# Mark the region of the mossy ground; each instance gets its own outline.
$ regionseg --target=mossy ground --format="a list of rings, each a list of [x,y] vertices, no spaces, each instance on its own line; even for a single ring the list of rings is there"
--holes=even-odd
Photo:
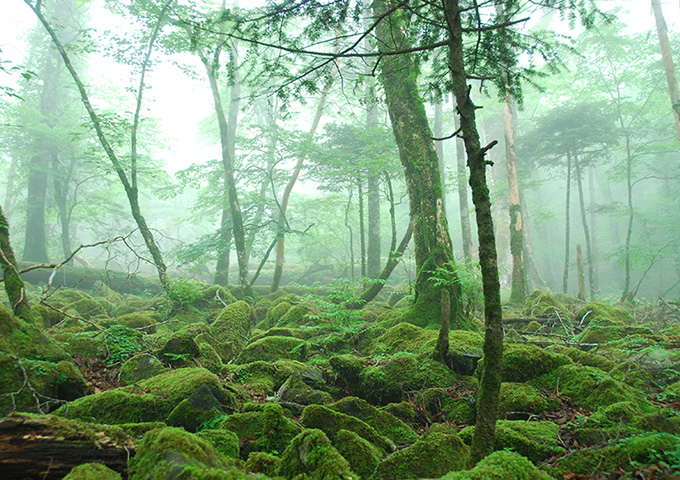
[[[253,307],[223,287],[198,288],[193,299],[164,325],[163,303],[152,298],[64,290],[54,297],[55,304],[69,308],[98,326],[77,321],[61,323],[46,336],[42,327],[57,325],[63,318],[38,308],[36,325],[15,318],[6,310],[0,310],[0,403],[6,411],[36,409],[36,401],[28,387],[11,396],[24,385],[23,366],[35,391],[50,398],[37,401],[45,409],[57,408],[57,421],[97,430],[96,423],[116,425],[108,428],[129,434],[139,451],[130,465],[130,478],[211,478],[334,479],[443,478],[452,479],[547,479],[546,472],[556,478],[658,467],[665,473],[680,469],[680,412],[675,406],[680,398],[680,355],[677,350],[680,327],[638,321],[624,308],[593,302],[582,304],[545,292],[534,292],[523,306],[513,306],[512,316],[556,316],[566,322],[558,333],[573,332],[568,346],[545,334],[545,322],[514,329],[513,342],[506,342],[495,452],[468,471],[467,445],[472,439],[478,381],[472,365],[466,374],[431,359],[438,332],[426,311],[417,319],[413,309],[389,309],[379,305],[348,323],[311,318],[303,297],[286,292],[263,295]],[[474,330],[451,330],[450,351],[478,359],[484,337]],[[112,473],[94,465],[82,465],[67,478],[95,478]],[[85,371],[90,387],[75,365],[91,365],[102,362],[99,372]],[[600,344],[595,350],[578,349],[578,341]]]

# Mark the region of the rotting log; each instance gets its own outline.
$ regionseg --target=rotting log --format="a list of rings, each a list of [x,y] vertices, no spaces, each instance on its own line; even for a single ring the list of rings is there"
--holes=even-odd
[[[125,480],[128,460],[134,455],[135,446],[131,438],[115,427],[74,422],[54,416],[38,416],[15,413],[0,420],[0,475],[3,480],[22,480],[26,479],[59,480],[68,474],[73,467],[86,463],[95,462],[100,463],[121,474]]]

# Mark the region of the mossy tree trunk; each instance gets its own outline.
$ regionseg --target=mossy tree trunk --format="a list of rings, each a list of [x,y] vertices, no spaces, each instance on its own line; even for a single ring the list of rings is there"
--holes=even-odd
[[[590,234],[585,206],[582,172],[578,155],[574,154],[574,164],[577,183],[577,187],[579,196],[579,202],[581,217],[585,240],[588,269],[588,281],[590,298],[593,298],[595,294],[594,288],[593,271],[593,261]]]
[[[437,155],[422,98],[419,94],[417,84],[418,68],[412,55],[386,55],[381,60],[380,78],[384,86],[387,106],[405,177],[410,204],[410,216],[413,223],[416,269],[414,312],[418,315],[431,317],[431,321],[439,321],[440,315],[441,284],[435,279],[444,273],[448,280],[444,286],[450,291],[453,328],[463,328],[460,286],[456,281],[456,274],[453,270],[453,253],[445,212],[442,186]],[[409,49],[409,41],[404,32],[404,10],[398,9],[387,16],[387,12],[396,5],[392,0],[379,0],[374,2],[375,17],[388,17],[378,25],[376,32],[379,52],[386,53]]]
[[[501,363],[503,347],[502,313],[495,237],[488,186],[486,182],[486,166],[485,153],[495,144],[482,148],[475,118],[475,107],[470,98],[465,69],[463,43],[463,28],[461,22],[461,8],[458,0],[442,0],[448,33],[449,61],[453,90],[457,104],[470,172],[470,185],[472,189],[477,221],[479,248],[479,257],[482,274],[485,315],[484,361],[477,400],[477,419],[471,452],[471,461],[477,462],[491,452],[493,447],[501,382]]]
[[[459,206],[463,252],[464,258],[466,262],[472,261],[472,238],[469,214],[466,162],[465,157],[465,148],[464,141],[456,135],[455,143],[456,141],[457,178]],[[458,115],[454,115],[454,127],[456,131],[460,129],[460,120]],[[455,106],[455,95],[454,98],[454,108]]]
[[[30,313],[30,307],[26,298],[24,284],[17,267],[16,260],[10,242],[9,225],[0,206],[0,262],[2,266],[5,288],[9,300],[13,311],[15,315],[22,318],[26,318]]]
[[[652,9],[655,17],[656,25],[668,88],[678,137],[680,140],[680,90],[678,86],[677,78],[667,31],[667,26],[664,18],[660,0],[652,0]]]

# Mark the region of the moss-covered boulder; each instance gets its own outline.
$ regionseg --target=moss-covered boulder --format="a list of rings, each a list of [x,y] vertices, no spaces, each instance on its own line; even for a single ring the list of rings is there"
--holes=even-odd
[[[237,302],[236,298],[227,288],[216,285],[212,285],[200,291],[196,298],[191,302],[191,306],[199,310],[210,310],[221,309],[224,307]]]
[[[310,317],[307,316],[312,313],[310,308],[304,305],[292,305],[281,317],[275,325],[278,327],[284,327],[289,326],[298,327],[310,323]]]
[[[258,328],[266,329],[271,328],[277,326],[279,321],[292,306],[292,304],[285,299],[273,302],[268,309],[264,319],[258,324]]]
[[[448,472],[466,468],[469,460],[469,449],[453,429],[433,427],[428,434],[409,447],[395,452],[380,463],[371,477],[371,480],[385,480],[440,477]]]
[[[365,479],[369,478],[375,470],[382,457],[381,451],[371,443],[356,433],[352,431],[342,429],[334,436],[333,445],[338,451],[349,463],[352,470]]]
[[[182,427],[186,430],[194,433],[200,425],[212,419],[225,415],[225,413],[234,411],[237,406],[234,397],[227,394],[227,391],[214,384],[207,383],[202,385],[197,389],[187,398],[183,400],[175,407],[167,418],[166,423],[171,426]]]
[[[346,397],[327,406],[333,410],[359,419],[365,422],[372,427],[381,435],[387,438],[396,444],[409,443],[415,442],[418,438],[416,432],[408,425],[387,411],[378,409],[364,400],[356,397]]]
[[[199,348],[194,340],[194,336],[189,332],[183,329],[173,333],[173,334],[156,354],[164,363],[172,367],[177,368],[191,364],[193,359],[199,355]]]
[[[51,335],[72,357],[77,356],[83,358],[93,358],[97,357],[101,354],[105,353],[105,345],[100,334],[94,338],[91,332],[82,332],[78,333],[70,332],[62,332]]]
[[[237,469],[234,465],[234,461],[229,459],[216,450],[209,442],[180,428],[168,427],[148,432],[140,444],[136,454],[129,462],[130,480],[157,480],[184,479],[191,480],[228,478],[225,471],[231,471],[240,475],[236,478],[249,478],[246,473]]]
[[[571,316],[569,310],[563,302],[554,294],[539,290],[535,290],[526,298],[523,314],[530,317],[546,316],[548,315],[553,316],[558,315],[564,319],[569,319]]]
[[[274,361],[283,359],[287,359],[299,361],[304,361],[310,350],[310,346],[307,341],[292,337],[276,336],[262,338],[247,345],[243,350],[237,359],[237,363],[242,364],[258,361]]]
[[[204,429],[197,433],[198,437],[203,439],[210,443],[216,450],[227,457],[235,459],[239,459],[240,453],[239,438],[234,432],[222,429]]]
[[[264,475],[268,477],[275,477],[280,469],[281,463],[281,458],[264,452],[252,452],[249,456],[246,462],[245,467],[248,472],[252,472],[256,474]]]
[[[535,466],[526,458],[516,452],[508,451],[496,451],[484,458],[473,469],[449,473],[441,478],[441,480],[551,480],[550,476],[540,470]]]
[[[246,460],[252,451],[261,451],[280,455],[284,450],[289,442],[301,431],[300,427],[286,417],[281,406],[275,403],[267,403],[258,411],[250,411],[231,415],[219,423],[218,428],[229,430],[237,434],[241,445],[241,457]]]
[[[307,478],[311,480],[343,480],[349,478],[357,478],[356,474],[352,472],[349,463],[336,449],[322,430],[310,429],[304,431],[294,438],[283,453],[279,473],[286,478]]]
[[[625,339],[633,335],[650,335],[653,333],[651,329],[642,326],[626,325],[606,325],[608,326],[594,325],[592,323],[580,334],[579,339],[581,343],[591,344],[602,344],[614,341]]]
[[[625,361],[617,365],[608,372],[615,379],[623,382],[628,385],[647,393],[651,393],[658,388],[651,374],[641,368],[635,362]]]
[[[116,319],[119,324],[132,329],[137,329],[147,333],[155,333],[157,329],[155,319],[144,313],[138,312],[122,315]]]
[[[354,432],[374,445],[385,453],[391,452],[395,450],[395,446],[393,442],[381,435],[372,427],[365,422],[355,417],[350,416],[320,405],[310,405],[305,408],[300,419],[301,423],[307,428],[323,430],[329,438],[334,439],[340,430],[348,430]]]
[[[559,444],[557,436],[560,426],[554,423],[545,421],[517,421],[503,420],[497,422],[493,450],[499,450],[510,449],[526,457],[530,460],[536,462],[546,459],[564,450]],[[471,426],[466,428],[460,432],[460,436],[467,444],[471,443],[475,427]]]
[[[513,344],[509,344],[504,347],[502,362],[502,377],[504,382],[514,382],[523,383],[535,377],[551,372],[564,365],[573,364],[572,360],[567,356],[550,352],[533,345]],[[478,372],[482,371],[478,367]]]
[[[266,393],[268,395],[273,395],[283,384],[290,376],[296,372],[301,372],[304,379],[308,376],[304,373],[311,368],[306,365],[292,360],[279,360],[274,362],[256,361],[241,365],[231,366],[229,373],[229,377],[233,382],[245,384],[255,391]]]
[[[158,375],[169,370],[155,356],[145,353],[143,353],[130,358],[123,363],[119,371],[119,380],[125,385],[129,385],[144,379]]]
[[[254,313],[249,304],[244,301],[238,301],[223,308],[212,325],[211,328],[216,340],[220,343],[231,347],[230,356],[237,355],[242,347],[244,346],[250,337],[252,325],[254,320]]]
[[[401,421],[407,424],[414,422],[416,417],[415,409],[411,403],[407,401],[403,401],[396,403],[390,403],[384,406],[379,408],[379,410],[389,413]]]
[[[144,338],[144,334],[138,331],[119,324],[115,324],[108,327],[103,333],[105,346],[107,354],[106,360],[108,364],[114,364],[121,363],[145,349]]]
[[[560,402],[554,397],[542,393],[537,389],[529,384],[515,383],[502,383],[499,401],[499,417],[502,418],[510,414],[529,414],[538,415],[546,411],[554,410],[560,406]]]
[[[122,480],[122,476],[117,472],[99,463],[87,463],[74,467],[62,480]]]
[[[611,360],[602,355],[581,350],[578,349],[557,344],[555,344],[549,347],[549,351],[559,354],[565,355],[572,359],[573,362],[581,365],[595,367],[607,372],[611,371],[617,364]]]
[[[622,307],[615,307],[599,302],[591,301],[582,306],[574,315],[575,323],[584,326],[603,326],[626,325],[634,323],[634,317]]]
[[[102,305],[102,304],[91,298],[84,298],[63,307],[63,310],[67,311],[74,311],[79,316],[87,320],[97,317],[101,317],[105,318],[108,316],[106,310]]]
[[[331,395],[324,391],[314,389],[305,383],[300,372],[297,372],[292,374],[277,392],[276,398],[278,402],[282,402],[299,405],[324,404],[329,404],[332,400]]]
[[[533,383],[552,390],[558,390],[562,394],[572,398],[580,406],[593,410],[624,401],[631,401],[645,408],[649,408],[650,404],[644,397],[643,392],[614,379],[605,372],[597,368],[577,365],[565,365],[550,373],[536,378]]]

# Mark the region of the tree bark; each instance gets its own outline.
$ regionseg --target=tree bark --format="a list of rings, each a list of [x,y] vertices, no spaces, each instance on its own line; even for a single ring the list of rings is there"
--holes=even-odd
[[[217,260],[215,269],[214,282],[216,285],[227,286],[229,279],[230,257],[230,249],[232,237],[231,220],[230,211],[228,207],[223,207],[221,216],[220,229],[218,233],[217,254]],[[225,180],[224,193],[228,190]],[[228,203],[228,199],[224,198],[225,203]]]
[[[28,190],[26,202],[26,218],[25,241],[22,259],[25,261],[31,261],[45,264],[48,260],[45,221],[45,215],[46,193],[48,178],[49,159],[45,152],[43,152],[33,157],[30,162],[28,176]]]
[[[366,263],[366,236],[364,203],[363,180],[361,176],[358,176],[357,180],[357,184],[359,208],[359,219],[360,241],[361,267],[361,274],[362,278],[367,276]]]
[[[663,14],[660,0],[652,0],[652,9],[655,17],[658,36],[670,98],[678,138],[680,141],[680,90],[678,87],[677,77],[668,36],[666,23]]]
[[[588,166],[588,177],[590,212],[590,223],[592,262],[593,279],[592,280],[592,291],[597,292],[599,291],[599,253],[597,237],[598,237],[597,216],[596,209],[597,211],[595,188],[595,176],[593,166]]]
[[[441,324],[437,342],[433,356],[436,360],[447,365],[447,359],[449,352],[449,328],[451,311],[450,304],[450,296],[448,290],[442,288],[441,293]]]
[[[512,285],[510,299],[512,303],[520,304],[524,302],[526,295],[526,279],[524,261],[524,225],[523,221],[516,161],[514,119],[513,110],[515,106],[514,100],[509,94],[504,97],[503,108],[504,129],[507,175],[509,190],[510,236],[510,250],[513,262],[512,279]]]
[[[434,279],[445,272],[448,279],[446,287],[450,291],[452,323],[456,329],[465,327],[465,320],[462,316],[462,303],[460,288],[453,265],[454,261],[445,210],[438,160],[423,101],[418,92],[417,80],[418,68],[411,55],[388,55],[381,59],[380,77],[384,86],[387,106],[405,177],[410,204],[410,218],[413,223],[416,269],[414,315],[433,321],[439,321],[441,317],[441,288]],[[376,30],[379,51],[383,53],[408,49],[409,42],[404,32],[403,10],[397,10],[387,16],[388,9],[394,6],[393,0],[379,0],[374,2],[374,12],[377,17],[386,17],[378,26]]]
[[[278,237],[276,249],[276,260],[273,280],[270,291],[275,292],[279,288],[285,260],[285,234],[288,229],[287,223],[285,215],[292,190],[299,176],[305,159],[305,155],[301,155],[297,160],[290,177],[284,189],[280,204],[278,232]],[[326,100],[337,72],[335,64],[332,68],[331,74],[321,93],[313,121],[308,134],[310,140],[316,131],[320,122]]]
[[[578,299],[585,301],[586,299],[586,292],[584,272],[583,258],[582,247],[580,243],[577,243],[576,248],[577,277],[578,281]]]
[[[471,460],[475,463],[490,453],[493,447],[501,382],[501,365],[503,346],[502,312],[495,237],[489,192],[486,180],[486,165],[485,154],[496,142],[482,148],[476,124],[475,106],[470,99],[464,60],[463,33],[459,0],[442,0],[448,32],[449,61],[453,90],[456,100],[470,171],[470,184],[473,194],[478,232],[480,267],[481,265],[485,311],[485,337],[483,349],[484,358],[477,401],[477,420],[471,448]]]
[[[585,206],[582,176],[582,172],[578,155],[574,154],[574,162],[575,172],[577,179],[577,185],[579,196],[579,201],[581,216],[585,239],[588,268],[588,281],[590,298],[593,298],[595,294],[594,289],[591,242]]]
[[[563,281],[562,290],[565,295],[568,291],[569,263],[570,259],[569,250],[570,252],[570,206],[571,184],[571,154],[567,151],[567,173],[566,196],[565,219],[565,253],[564,260]]]
[[[445,211],[449,211],[446,204],[446,183],[444,151],[444,145],[442,140],[435,140],[435,149],[437,154],[440,176],[442,187],[442,195]],[[435,138],[443,138],[443,106],[441,100],[437,100],[434,105],[434,134]]]
[[[472,261],[472,238],[469,214],[466,162],[465,155],[465,145],[463,139],[456,135],[455,143],[456,147],[457,171],[457,179],[460,219],[463,251],[464,258],[466,262]],[[458,116],[454,114],[454,127],[457,132],[460,128],[460,120]],[[455,103],[455,96],[453,96],[454,110],[457,110]]]
[[[10,240],[9,225],[0,206],[0,262],[2,266],[5,290],[7,294],[12,310],[16,316],[26,319],[30,318],[30,307],[25,292],[24,283],[19,272],[14,254],[11,245]]]

